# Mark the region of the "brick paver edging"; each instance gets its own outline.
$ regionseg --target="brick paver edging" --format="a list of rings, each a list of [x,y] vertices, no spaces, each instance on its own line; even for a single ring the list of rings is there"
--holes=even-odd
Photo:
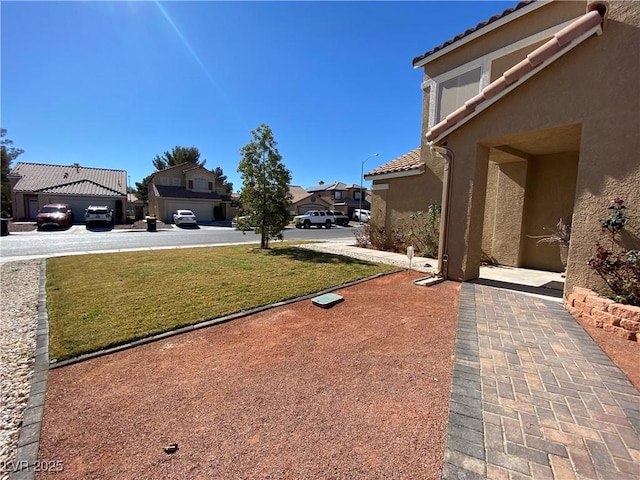
[[[46,260],[42,259],[41,264],[37,318],[36,347],[34,365],[34,372],[31,382],[31,387],[27,404],[23,417],[14,464],[16,469],[11,476],[12,480],[31,480],[35,478],[35,473],[38,453],[40,434],[43,416],[49,365],[48,347],[49,333],[46,297]]]
[[[484,445],[484,429],[482,413],[482,392],[478,338],[476,319],[475,286],[469,283],[462,283],[460,291],[453,373],[447,430],[447,437],[442,479],[450,480],[466,479],[479,480],[486,478],[486,455]]]

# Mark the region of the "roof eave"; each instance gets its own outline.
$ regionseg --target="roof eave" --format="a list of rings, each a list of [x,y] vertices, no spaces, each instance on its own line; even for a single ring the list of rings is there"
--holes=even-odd
[[[413,64],[414,69],[421,68],[427,64],[480,37],[522,16],[551,2],[553,0],[538,0],[525,6],[498,20],[489,24],[458,40]]]
[[[424,164],[418,167],[400,171],[386,173],[374,174],[368,174],[364,175],[364,180],[371,181],[384,180],[386,179],[399,178],[418,175],[422,174],[425,170]]]

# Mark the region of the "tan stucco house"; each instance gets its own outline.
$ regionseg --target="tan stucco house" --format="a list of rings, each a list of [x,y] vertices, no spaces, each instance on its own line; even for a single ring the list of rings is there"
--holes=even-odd
[[[224,187],[216,183],[214,174],[205,168],[194,163],[187,162],[153,173],[148,182],[149,214],[167,223],[173,222],[172,213],[179,209],[191,209],[199,222],[211,222],[232,219],[235,211],[231,209],[232,199],[227,195]]]
[[[600,235],[598,220],[603,217],[614,196],[624,197],[630,216],[638,221],[640,200],[640,2],[532,1],[522,2],[413,59],[413,67],[423,69],[423,119],[421,147],[368,173],[364,178],[373,181],[372,221],[391,227],[407,215],[433,202],[442,204],[441,255],[439,267],[444,277],[457,280],[477,279],[483,253],[504,265],[558,271],[563,270],[556,245],[536,245],[536,237],[557,224],[560,218],[573,221],[566,276],[566,293],[574,286],[597,287],[600,280],[586,264]],[[630,235],[626,237],[627,248],[638,248],[639,239]]]
[[[340,182],[335,182],[330,184],[326,184],[322,183],[318,185],[307,188],[306,191],[316,195],[330,205],[330,209],[339,211],[351,217],[354,210],[360,208],[370,210],[370,203],[367,197],[367,189],[359,185],[353,184],[347,184]],[[360,196],[362,193],[362,202],[360,202]]]
[[[45,204],[60,203],[69,204],[74,214],[74,223],[83,223],[85,210],[90,205],[105,205],[113,209],[116,222],[126,221],[127,195],[127,171],[109,169],[85,167],[76,163],[68,166],[18,162],[8,174],[12,190],[13,216],[15,220],[35,220],[39,209]]]
[[[308,192],[299,186],[290,186],[289,189],[291,196],[291,202],[290,213],[293,215],[298,215],[310,210],[325,210],[332,209],[332,204],[328,202],[317,194]]]

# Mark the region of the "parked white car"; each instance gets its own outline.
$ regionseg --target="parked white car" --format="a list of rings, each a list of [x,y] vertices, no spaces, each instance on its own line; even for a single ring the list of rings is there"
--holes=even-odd
[[[102,206],[90,205],[85,211],[85,225],[87,229],[96,224],[112,225],[114,221],[113,210],[107,206]]]
[[[369,210],[362,209],[355,209],[353,215],[353,219],[359,222],[369,222],[370,220],[371,214]]]
[[[195,214],[190,210],[176,210],[172,215],[175,226],[187,225],[191,225],[193,226],[197,225],[197,220]]]

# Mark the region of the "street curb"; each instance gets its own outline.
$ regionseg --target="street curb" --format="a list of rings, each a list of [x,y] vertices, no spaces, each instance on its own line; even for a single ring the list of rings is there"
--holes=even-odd
[[[398,268],[388,272],[381,273],[368,277],[343,284],[318,292],[266,305],[252,309],[239,312],[222,317],[214,318],[166,332],[147,337],[124,344],[72,358],[49,364],[49,369],[56,369],[125,350],[168,338],[185,333],[220,324],[225,323],[275,308],[310,299],[320,295],[359,284],[368,281],[388,275],[400,272],[405,269]]]
[[[46,294],[46,259],[42,259],[41,263],[38,305],[36,343],[34,369],[28,401],[24,413],[14,463],[14,471],[11,476],[12,480],[31,480],[35,478],[41,428],[43,417],[49,365],[48,347],[49,333]]]

